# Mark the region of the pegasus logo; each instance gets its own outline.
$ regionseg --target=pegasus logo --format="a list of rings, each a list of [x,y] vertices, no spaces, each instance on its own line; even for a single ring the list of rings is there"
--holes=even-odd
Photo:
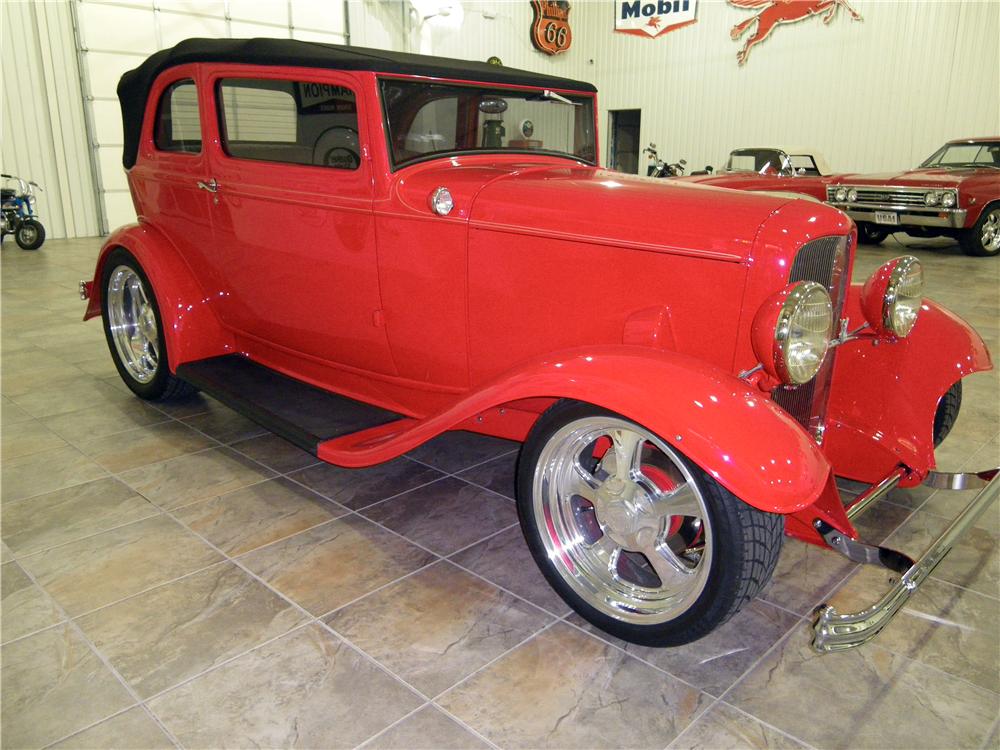
[[[839,7],[843,6],[851,15],[854,21],[862,21],[862,17],[844,0],[726,0],[731,6],[742,8],[764,8],[758,14],[734,26],[731,32],[731,38],[735,41],[740,39],[755,22],[757,27],[736,56],[740,66],[745,64],[751,48],[755,46],[767,38],[776,26],[780,24],[797,22],[814,15],[823,14],[823,24],[832,23]]]

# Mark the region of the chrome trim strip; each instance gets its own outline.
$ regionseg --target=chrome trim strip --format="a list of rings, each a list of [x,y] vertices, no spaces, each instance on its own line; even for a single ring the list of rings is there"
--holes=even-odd
[[[971,502],[908,570],[901,577],[897,584],[879,600],[864,610],[850,614],[840,614],[829,603],[818,607],[814,630],[813,648],[820,653],[845,650],[864,644],[876,636],[908,601],[916,590],[953,547],[1000,495],[1000,471],[992,470],[977,475],[992,473],[992,477]]]
[[[865,211],[850,207],[846,204],[828,203],[828,204],[843,211],[855,221],[862,221],[875,224],[879,227],[893,231],[905,231],[904,226],[925,226],[958,229],[965,227],[967,213],[967,209],[943,209],[933,210],[932,216],[925,213],[912,213],[914,207],[865,205]],[[875,219],[875,211],[893,211],[899,214],[899,225],[878,224]],[[946,218],[938,217],[938,213],[948,213]]]
[[[852,521],[863,513],[874,503],[883,497],[896,487],[907,471],[902,467],[898,467],[896,470],[876,485],[871,487],[856,498],[855,502],[846,509],[847,518]]]

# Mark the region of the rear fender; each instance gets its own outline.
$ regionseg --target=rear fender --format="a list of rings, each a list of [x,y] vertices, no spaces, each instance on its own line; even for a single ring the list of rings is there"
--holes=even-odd
[[[335,440],[319,445],[318,457],[340,465],[362,466],[384,461],[444,432],[505,404],[531,398],[566,398],[586,402],[618,413],[646,427],[687,456],[748,504],[768,512],[791,513],[813,504],[822,493],[830,472],[829,463],[804,430],[763,394],[726,372],[684,355],[630,346],[610,346],[562,353],[520,367],[467,396],[447,410],[422,420],[406,420],[394,428],[377,428],[371,435]]]
[[[102,276],[107,258],[111,251],[120,247],[131,253],[136,259],[152,285],[160,312],[168,359],[172,370],[182,363],[233,352],[233,338],[222,326],[212,306],[213,297],[204,292],[180,254],[163,234],[151,226],[134,224],[122,228],[113,233],[105,243],[100,252],[84,321],[102,314]]]
[[[860,338],[838,348],[832,382],[823,450],[832,463],[836,475],[867,483],[878,482],[900,463],[912,471],[900,484],[906,486],[918,485],[935,465],[933,439],[933,420],[939,400],[954,383],[972,373],[992,369],[992,363],[986,346],[975,330],[959,317],[926,298],[916,323],[909,337],[894,341]],[[865,322],[860,305],[861,285],[852,285],[844,312],[849,317],[851,330]]]

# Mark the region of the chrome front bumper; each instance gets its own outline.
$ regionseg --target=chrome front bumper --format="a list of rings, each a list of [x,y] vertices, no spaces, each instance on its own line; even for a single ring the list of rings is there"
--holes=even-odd
[[[982,488],[973,500],[955,519],[951,524],[909,568],[903,572],[898,582],[878,601],[861,611],[851,614],[839,614],[832,606],[825,604],[818,607],[814,630],[813,646],[819,653],[844,650],[864,644],[876,636],[908,601],[917,589],[953,547],[967,532],[1000,495],[1000,468],[978,473],[954,474],[931,472],[923,484],[936,488],[950,490],[962,490]],[[892,485],[898,482],[898,476]]]
[[[911,206],[875,205],[866,205],[832,202],[828,204],[845,212],[856,222],[864,222],[888,229],[898,226],[899,231],[904,231],[906,226],[915,226],[960,229],[966,225],[967,209],[915,209]],[[876,221],[876,211],[897,214],[899,218],[899,225],[883,224]]]

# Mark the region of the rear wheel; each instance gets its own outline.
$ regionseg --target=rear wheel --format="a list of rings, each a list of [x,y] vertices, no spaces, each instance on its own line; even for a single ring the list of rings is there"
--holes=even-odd
[[[888,237],[889,232],[874,225],[867,222],[860,222],[858,224],[859,244],[879,245]]]
[[[746,602],[753,598],[770,579],[782,544],[783,516],[761,512],[741,501],[648,429],[611,412],[578,402],[566,401],[557,403],[541,417],[524,445],[518,466],[518,510],[522,529],[537,564],[558,594],[584,618],[601,629],[627,641],[654,646],[675,646],[699,639],[730,618]]]
[[[109,348],[119,374],[127,386],[141,398],[149,400],[163,400],[185,397],[195,392],[193,386],[173,376],[169,368],[159,309],[149,280],[134,257],[121,247],[112,251],[105,261],[102,277],[102,319]]]
[[[38,221],[34,219],[25,219],[20,225],[15,233],[15,240],[19,247],[25,250],[36,250],[43,244],[46,236],[44,226]]]
[[[985,208],[972,228],[963,230],[959,238],[961,247],[967,255],[985,257],[1000,255],[1000,204],[995,203]]]

